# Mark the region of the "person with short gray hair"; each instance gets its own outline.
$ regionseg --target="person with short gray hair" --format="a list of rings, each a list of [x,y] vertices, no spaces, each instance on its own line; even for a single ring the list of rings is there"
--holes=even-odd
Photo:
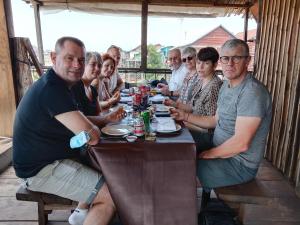
[[[183,81],[187,73],[187,70],[181,59],[181,53],[180,49],[176,48],[169,50],[168,57],[168,65],[172,71],[171,77],[168,83],[168,84],[159,83],[158,82],[157,87],[161,89],[162,94],[173,97],[173,96],[177,97],[179,96],[181,87],[182,87]]]
[[[221,87],[217,103],[217,111],[215,116],[200,116],[178,110],[172,110],[172,115],[175,119],[189,122],[203,128],[210,129],[215,128],[212,144],[209,148],[199,153],[198,158],[198,162],[197,175],[204,190],[209,190],[213,188],[233,185],[250,181],[256,176],[260,162],[263,156],[272,116],[272,103],[270,94],[265,86],[246,70],[250,62],[249,49],[247,45],[243,40],[233,39],[225,42],[221,48],[220,59],[224,75],[227,79]]]
[[[196,56],[197,52],[195,48],[191,47],[187,47],[183,49],[182,52],[182,56],[186,55],[195,56]]]

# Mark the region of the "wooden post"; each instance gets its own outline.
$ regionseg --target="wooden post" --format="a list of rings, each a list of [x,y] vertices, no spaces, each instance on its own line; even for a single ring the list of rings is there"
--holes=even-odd
[[[36,31],[37,38],[38,50],[38,57],[41,64],[44,65],[44,61],[43,46],[42,35],[41,26],[40,15],[39,4],[35,1],[32,2],[32,3],[34,10],[35,21]]]
[[[254,70],[254,74],[258,73],[257,72],[257,60],[259,52],[260,41],[261,31],[262,14],[262,0],[258,0],[258,2],[256,3],[258,7],[258,12],[257,27],[255,41],[255,53]]]
[[[245,12],[244,27],[244,41],[248,42],[247,41],[247,37],[248,27],[249,10],[249,6],[245,8]],[[249,3],[246,4],[249,5]]]
[[[1,79],[0,86],[0,116],[1,120],[0,125],[0,136],[6,136],[11,137],[13,133],[13,128],[12,130],[13,125],[14,117],[16,109],[16,105],[14,87],[12,70],[10,52],[8,35],[6,19],[1,19],[0,22],[0,56],[1,54],[0,63],[0,75]],[[6,18],[6,13],[4,7],[4,1],[0,1],[0,18]]]
[[[141,28],[141,65],[141,70],[144,71],[146,70],[147,66],[147,29],[148,11],[148,0],[142,0],[142,11]]]
[[[4,0],[5,13],[6,17],[7,29],[8,33],[8,37],[11,38],[15,36],[14,32],[13,19],[12,13],[11,0]]]

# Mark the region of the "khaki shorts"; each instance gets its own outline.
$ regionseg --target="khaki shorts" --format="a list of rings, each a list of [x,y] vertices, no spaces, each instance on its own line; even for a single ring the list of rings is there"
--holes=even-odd
[[[84,202],[88,204],[91,203],[101,187],[104,181],[104,179],[102,175],[94,170],[76,161],[68,159],[63,160],[55,161],[53,163],[45,166],[36,176],[28,178],[23,180],[25,184],[29,190],[53,194],[76,201]]]

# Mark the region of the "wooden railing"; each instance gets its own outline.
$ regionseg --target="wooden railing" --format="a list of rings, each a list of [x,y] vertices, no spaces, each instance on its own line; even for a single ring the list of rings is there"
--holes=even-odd
[[[148,81],[165,79],[167,82],[170,78],[171,74],[171,70],[169,69],[148,69],[145,71],[140,70],[142,69],[136,68],[118,68],[119,73],[123,80],[128,83],[133,85],[137,85],[143,83],[147,83]],[[38,76],[34,67],[32,67],[32,72],[34,79],[38,79]],[[49,66],[43,66],[42,68],[44,73],[45,72],[50,68],[52,68]],[[221,77],[223,77],[223,74],[221,70],[217,70],[217,74]]]

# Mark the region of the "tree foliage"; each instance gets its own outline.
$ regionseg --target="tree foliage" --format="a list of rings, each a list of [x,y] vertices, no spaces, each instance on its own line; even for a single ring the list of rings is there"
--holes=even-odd
[[[163,68],[164,66],[162,58],[162,55],[157,50],[155,46],[151,44],[147,46],[148,53],[147,60],[147,67],[150,68]]]

